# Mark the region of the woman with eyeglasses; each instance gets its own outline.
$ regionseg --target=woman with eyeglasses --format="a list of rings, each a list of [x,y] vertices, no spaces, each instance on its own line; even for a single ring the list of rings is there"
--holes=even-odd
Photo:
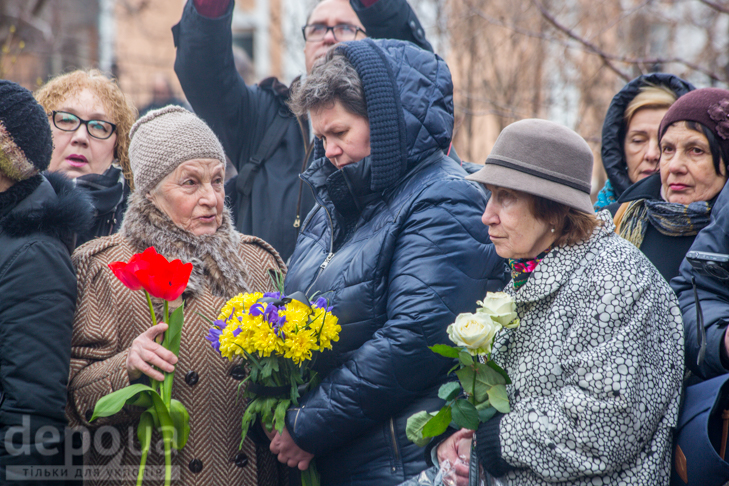
[[[47,113],[53,137],[54,150],[48,171],[63,173],[90,194],[95,210],[95,221],[90,231],[77,235],[76,246],[97,237],[110,235],[117,232],[121,225],[129,194],[134,188],[128,154],[129,131],[137,117],[137,109],[121,90],[115,80],[106,77],[99,70],[77,70],[51,79],[36,92],[35,96]]]

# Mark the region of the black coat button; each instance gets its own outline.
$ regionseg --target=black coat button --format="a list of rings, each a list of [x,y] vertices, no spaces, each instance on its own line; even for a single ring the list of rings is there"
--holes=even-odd
[[[189,464],[189,468],[191,472],[197,474],[201,472],[203,468],[203,464],[201,460],[197,459],[193,459]]]
[[[186,375],[185,377],[185,381],[189,386],[193,386],[197,384],[199,380],[199,375],[194,371],[189,371]]]
[[[235,366],[230,370],[229,374],[233,379],[238,380],[242,380],[246,377],[246,373],[245,369],[241,366]]]
[[[93,415],[93,410],[89,409],[85,412],[85,417],[87,421],[90,421]]]
[[[248,459],[246,455],[242,452],[238,452],[240,453],[237,453],[234,459],[235,465],[241,468],[245,467],[248,463]]]

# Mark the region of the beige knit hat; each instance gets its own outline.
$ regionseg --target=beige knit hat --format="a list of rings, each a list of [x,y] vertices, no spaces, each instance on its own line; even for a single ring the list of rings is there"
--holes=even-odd
[[[220,160],[225,165],[226,159],[222,145],[211,129],[197,116],[184,108],[171,105],[148,113],[137,121],[132,127],[130,133],[131,142],[129,148],[129,154],[136,190],[144,194],[155,188],[160,181],[185,161],[204,158]]]

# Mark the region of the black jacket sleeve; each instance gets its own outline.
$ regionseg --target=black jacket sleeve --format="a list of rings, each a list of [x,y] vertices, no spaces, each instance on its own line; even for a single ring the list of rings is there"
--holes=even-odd
[[[712,277],[703,276],[693,272],[690,263],[684,259],[680,267],[679,275],[670,282],[678,297],[684,324],[686,366],[695,374],[704,379],[709,379],[729,372],[721,361],[721,349],[725,332],[729,321],[729,287],[726,283]],[[698,251],[729,254],[729,186],[725,186],[718,198],[711,213],[711,223],[700,231],[689,251]],[[706,333],[706,353],[702,365],[698,365],[699,344],[697,336],[697,318],[695,301],[691,277],[695,277]]]
[[[69,373],[72,325],[77,294],[75,273],[66,248],[59,242],[39,238],[25,242],[8,258],[0,269],[0,371],[0,439],[13,447],[0,447],[0,478],[6,479],[6,466],[59,465],[63,463],[62,446],[65,426],[66,386]]]
[[[365,7],[360,0],[349,0],[352,6],[366,30],[368,36],[374,38],[388,38],[409,41],[426,50],[433,52],[433,48],[426,38],[424,30],[418,18],[406,0],[379,0],[369,7]]]

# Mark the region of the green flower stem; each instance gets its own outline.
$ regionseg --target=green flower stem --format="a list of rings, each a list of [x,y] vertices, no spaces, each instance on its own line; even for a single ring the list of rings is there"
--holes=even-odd
[[[171,406],[171,389],[172,385],[170,381],[169,387],[165,387],[164,391],[161,395],[166,406],[169,410]],[[166,299],[164,302],[164,322],[169,325],[169,304]],[[169,350],[170,346],[170,337],[169,326],[167,330],[169,331],[165,332],[163,344],[164,348]],[[165,377],[171,373],[164,372]]]
[[[143,482],[143,478],[146,465],[147,455],[148,455],[148,451],[144,450],[142,453],[140,461],[140,466],[137,481],[136,486],[142,486]]]
[[[144,291],[150,313],[152,321],[152,326],[157,325],[157,321],[150,295],[145,289]],[[150,378],[150,386],[156,391],[161,393],[160,388],[160,383],[156,380]]]
[[[169,437],[167,438],[163,438],[164,449],[165,467],[165,477],[164,486],[170,486],[172,473],[171,468],[171,441]]]
[[[470,398],[469,396],[469,400],[475,407],[476,403],[475,392],[476,383],[476,379],[478,372],[477,366],[475,365],[473,366],[474,370],[472,385],[472,392]]]
[[[164,303],[164,322],[169,325],[169,304],[167,300],[165,300]],[[167,332],[165,333],[164,342],[164,346],[167,350],[169,347],[169,333]]]

